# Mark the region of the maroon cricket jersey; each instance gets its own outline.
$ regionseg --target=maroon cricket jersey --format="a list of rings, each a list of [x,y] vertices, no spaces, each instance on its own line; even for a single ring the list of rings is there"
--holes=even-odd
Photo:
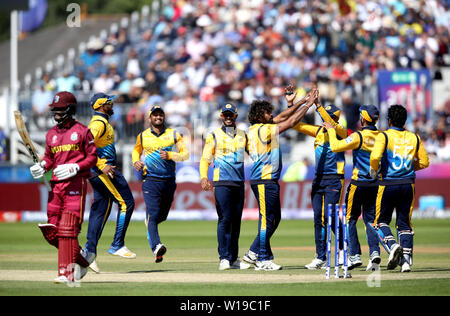
[[[94,139],[92,134],[88,128],[82,124],[74,120],[72,120],[62,127],[56,126],[50,129],[46,136],[46,146],[45,155],[43,159],[46,162],[45,169],[47,171],[60,165],[64,164],[75,163],[79,165],[80,169],[76,176],[89,177],[90,175],[90,168],[96,165],[97,159],[97,154],[96,147],[94,143]],[[60,181],[53,175],[51,181],[59,182]]]

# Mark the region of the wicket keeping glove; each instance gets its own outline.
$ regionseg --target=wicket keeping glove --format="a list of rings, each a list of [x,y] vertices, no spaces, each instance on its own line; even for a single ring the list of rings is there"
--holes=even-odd
[[[30,171],[34,179],[39,179],[43,177],[45,173],[45,169],[43,168],[47,162],[43,161],[39,163],[36,163],[32,166],[30,167]]]
[[[57,180],[63,180],[67,179],[76,175],[80,168],[78,164],[74,163],[69,163],[71,164],[65,164],[57,166],[53,171],[54,175],[59,179]]]

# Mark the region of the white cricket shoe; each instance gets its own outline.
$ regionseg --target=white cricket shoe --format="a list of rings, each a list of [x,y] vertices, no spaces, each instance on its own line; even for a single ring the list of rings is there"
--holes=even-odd
[[[246,262],[247,263],[252,264],[256,264],[256,263],[258,259],[258,255],[254,252],[250,250],[243,256],[242,260]]]
[[[75,277],[73,281],[69,281],[69,280],[65,275],[61,275],[56,278],[55,278],[53,282],[56,284],[65,284],[69,287],[80,287],[80,280],[81,272],[79,268],[76,268],[76,266],[81,267],[77,264],[75,264],[74,269],[74,277]],[[83,268],[86,269],[87,271],[87,268]]]
[[[90,269],[97,274],[101,273],[100,272],[100,270],[97,264],[97,263],[95,259],[89,266]]]
[[[400,271],[403,272],[410,272],[411,270],[412,262],[412,258],[411,254],[406,253],[406,255],[404,252],[403,256],[400,261],[401,269]]]
[[[158,263],[163,261],[163,255],[166,253],[167,249],[164,245],[160,243],[160,244],[157,245],[154,252],[155,259],[155,263]]]
[[[380,270],[381,257],[378,251],[374,251],[370,254],[370,258],[368,264],[366,268],[366,271],[376,271]]]
[[[348,259],[348,269],[351,270],[362,265],[362,263],[361,258],[359,254],[355,254],[357,255],[351,256]]]
[[[113,255],[122,257],[128,259],[134,259],[136,258],[136,254],[132,252],[125,246],[124,246],[116,251],[111,250],[113,249],[109,249],[108,252],[109,253]]]
[[[410,272],[411,270],[411,265],[408,263],[410,262],[404,261],[402,265],[401,266],[401,270],[399,271],[404,272]]]
[[[325,266],[326,262],[326,261],[316,258],[314,258],[311,263],[310,263],[306,265],[305,266],[306,269],[313,270],[321,269]]]
[[[403,252],[403,248],[398,244],[396,243],[391,246],[390,251],[389,257],[387,265],[387,270],[392,270],[396,268],[399,263],[399,260]]]
[[[68,281],[67,277],[65,275],[62,275],[58,276],[58,277],[54,279],[53,283],[58,284],[66,284]]]
[[[235,261],[231,263],[230,268],[231,269],[240,269],[242,270],[249,269],[251,265],[245,262],[241,261],[238,259],[235,260]]]
[[[282,269],[282,266],[276,264],[272,261],[270,260],[267,260],[263,261],[256,261],[255,266],[255,270],[273,271]]]
[[[379,263],[375,263],[375,262],[369,259],[368,266],[367,264],[366,271],[376,271],[380,270]]]
[[[230,264],[229,260],[225,259],[221,259],[220,261],[219,268],[220,271],[227,270],[231,269],[230,268]]]

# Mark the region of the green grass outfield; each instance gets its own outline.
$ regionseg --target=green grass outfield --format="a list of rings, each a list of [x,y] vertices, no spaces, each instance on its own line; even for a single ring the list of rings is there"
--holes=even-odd
[[[146,237],[144,222],[131,222],[125,244],[138,255],[132,260],[115,257],[105,253],[112,239],[115,222],[108,222],[99,244],[97,261],[101,271],[100,275],[89,271],[79,288],[70,288],[64,285],[56,285],[51,283],[57,272],[57,251],[45,242],[36,223],[0,223],[0,296],[45,295],[88,295],[205,296],[275,296],[320,295],[450,295],[450,220],[423,219],[414,221],[415,241],[414,265],[411,274],[385,270],[387,255],[382,249],[382,270],[377,274],[364,271],[368,258],[366,241],[362,224],[358,223],[359,235],[363,248],[363,266],[352,271],[353,279],[325,280],[324,270],[312,271],[304,269],[304,265],[310,262],[314,255],[312,221],[282,221],[272,240],[275,262],[283,266],[283,270],[270,272],[265,271],[243,270],[218,271],[218,263],[216,232],[216,221],[168,221],[160,225],[160,235],[168,250],[162,263],[155,264]],[[240,257],[247,251],[257,231],[257,221],[243,221],[241,230]],[[87,223],[85,223],[79,241],[84,245]]]

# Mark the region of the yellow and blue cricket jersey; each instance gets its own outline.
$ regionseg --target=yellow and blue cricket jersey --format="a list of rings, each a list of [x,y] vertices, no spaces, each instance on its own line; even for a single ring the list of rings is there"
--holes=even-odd
[[[428,167],[429,163],[429,158],[419,136],[402,128],[392,127],[386,131],[379,134],[375,140],[375,145],[370,157],[370,166],[372,170],[380,170],[380,184],[386,185],[391,184],[401,184],[414,183],[415,179],[415,171]]]
[[[239,129],[235,129],[233,135],[227,133],[225,125],[211,133],[207,136],[200,163],[200,174],[201,178],[207,178],[208,168],[212,161],[214,165],[213,178],[213,185],[222,184],[231,184],[237,182],[245,182],[244,169],[244,152],[248,151],[247,146],[247,136],[245,132]]]
[[[93,135],[94,137],[95,146],[97,147],[98,158],[96,166],[92,170],[95,174],[100,174],[103,172],[101,170],[107,165],[111,165],[115,166],[117,161],[116,151],[115,146],[115,136],[113,127],[109,124],[109,116],[103,113],[95,112],[90,122],[88,127]]]
[[[333,152],[344,152],[348,150],[353,150],[353,166],[352,183],[359,185],[368,185],[376,183],[377,179],[373,179],[370,175],[370,156],[375,144],[375,140],[380,132],[375,126],[367,126],[362,128],[362,131],[353,133],[344,140],[338,140],[336,136],[336,131],[333,129],[328,130],[330,147]]]
[[[328,132],[321,126],[307,124],[303,122],[300,122],[293,128],[298,131],[315,138],[314,144],[315,154],[315,168],[316,176],[320,176],[327,175],[332,176],[337,175],[343,178],[344,174],[345,160],[344,152],[334,153],[330,148]],[[325,122],[329,122],[335,126],[338,139],[343,139],[347,137],[347,130],[333,120],[323,107],[319,107],[317,110]]]
[[[150,177],[167,179],[175,177],[176,167],[175,162],[187,160],[189,157],[189,153],[181,135],[173,129],[169,128],[164,128],[160,135],[150,127],[138,135],[137,138],[136,144],[132,152],[132,160],[133,164],[140,159],[143,152],[144,154],[144,163],[145,161],[144,175]],[[168,152],[169,160],[163,160],[160,156],[160,151],[162,150]]]
[[[277,125],[275,124],[263,124],[260,123],[250,126],[248,134],[248,148],[250,157],[254,163],[251,168],[250,181],[253,184],[264,183],[268,181],[275,181],[279,180],[282,168],[282,154],[280,149]]]

